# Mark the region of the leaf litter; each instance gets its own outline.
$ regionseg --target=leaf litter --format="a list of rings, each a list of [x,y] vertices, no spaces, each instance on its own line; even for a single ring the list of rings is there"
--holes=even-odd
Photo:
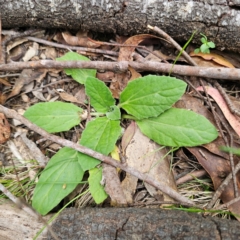
[[[125,130],[121,144],[120,159],[144,172],[148,172],[159,181],[164,180],[169,187],[177,189],[183,194],[193,199],[195,203],[201,207],[206,207],[213,194],[227,175],[231,172],[228,154],[219,150],[220,146],[226,145],[221,135],[213,142],[198,147],[182,148],[169,155],[169,149],[162,148],[139,132],[138,128],[129,122],[123,122]],[[43,72],[36,70],[23,70],[18,77],[7,76],[9,84],[1,83],[1,94],[2,104],[12,109],[19,110],[27,110],[30,104],[39,103],[39,97],[33,94],[35,88],[41,88],[42,100],[51,102],[57,100],[59,96],[56,90],[63,89],[65,94],[59,94],[64,101],[80,104],[87,104],[88,100],[85,94],[80,103],[76,98],[81,86],[75,82],[59,82],[67,76],[60,72],[53,74],[54,69]],[[119,190],[117,197],[112,197],[112,205],[139,204],[151,206],[152,203],[168,202],[172,200],[149,185],[123,172],[112,169],[105,171],[106,179],[114,178],[117,183],[114,188],[108,191],[110,198]],[[130,37],[123,44],[136,46],[120,46],[117,60],[130,60],[139,58],[143,61],[158,61],[167,60],[171,63],[175,58],[171,47],[154,35],[143,34]],[[19,61],[26,61],[60,57],[67,51],[51,46],[30,42],[23,38],[13,40],[8,49],[8,60],[17,55],[13,50],[19,46],[25,46],[30,52],[19,52]],[[239,143],[235,134],[239,135],[239,118],[230,112],[224,100],[215,88],[207,86],[207,92],[217,104],[215,108],[220,110],[224,115],[220,115],[228,125],[234,140],[233,146],[239,148]],[[206,96],[199,97],[197,92],[189,85],[190,90],[175,104],[176,108],[180,107],[200,113],[215,124],[215,120],[205,101]],[[129,67],[128,73],[98,72],[106,82],[110,82],[109,88],[112,92],[114,98],[118,98],[120,93],[130,81],[144,75]],[[85,34],[74,36],[67,32],[49,35],[43,31],[38,37],[43,39],[47,38],[51,40],[55,39],[64,44],[75,45],[104,49],[102,44],[90,38]],[[235,59],[230,64],[229,57],[211,55],[194,54],[200,58],[198,65],[210,66],[210,61],[226,67],[231,67],[240,63]],[[203,167],[210,177],[196,178],[189,182],[176,187],[176,180],[187,174],[192,174]],[[76,141],[85,127],[85,122],[81,122],[78,127],[62,134],[62,137]],[[224,204],[234,198],[234,192],[231,181],[229,186],[224,190],[220,198]],[[225,83],[226,87],[234,93],[233,101],[239,102],[239,87],[235,84]],[[1,139],[2,144],[7,141],[10,135],[10,129],[5,118],[4,124],[0,125],[1,131],[6,133]],[[57,151],[51,148],[46,139],[38,144],[40,151],[48,153]],[[147,47],[154,49],[154,51],[136,51],[138,44],[146,39],[150,40]],[[34,82],[32,92],[26,93],[29,101],[24,101],[21,94],[30,82]],[[9,155],[8,159],[13,158],[13,152],[5,143],[1,149],[1,154]],[[239,201],[228,208],[232,213],[239,214]],[[95,54],[91,60],[107,59],[112,57],[108,55]],[[26,136],[36,142],[40,139],[40,136],[29,132]],[[152,38],[157,38],[159,42],[156,48],[153,43]],[[108,49],[116,51],[119,47],[108,45]],[[30,200],[32,195],[32,188],[25,199]],[[13,164],[2,161],[2,167]],[[177,154],[180,150],[186,153],[181,157]],[[23,156],[24,161],[30,160],[30,156]],[[91,201],[88,199],[80,204],[82,206]],[[108,173],[113,170],[114,175],[109,178]],[[123,191],[127,198],[119,198]],[[216,208],[221,204],[220,200],[214,204]],[[198,87],[197,91],[204,91],[203,87]],[[84,55],[88,56],[93,55],[86,51]],[[234,159],[236,164],[239,160],[236,155]],[[17,137],[11,136],[15,141],[19,141]],[[78,79],[81,84],[86,79]],[[239,175],[237,175],[237,182],[239,187]],[[186,62],[180,58],[177,62]],[[52,83],[47,87],[43,86]],[[14,167],[19,168],[19,164]],[[85,188],[81,188],[80,193]],[[10,152],[5,150],[9,148]],[[41,76],[39,80],[36,79]]]

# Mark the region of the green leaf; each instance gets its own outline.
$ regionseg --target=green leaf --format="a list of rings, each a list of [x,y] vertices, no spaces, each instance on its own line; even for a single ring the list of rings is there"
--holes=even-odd
[[[215,48],[215,44],[211,41],[212,42],[208,42],[207,44],[209,48]]]
[[[108,155],[114,148],[114,146],[121,132],[120,121],[115,121],[111,120],[106,117],[99,117],[94,120],[89,122],[86,127],[82,134],[80,142],[82,145],[90,148],[105,155]]]
[[[112,96],[111,92],[107,86],[101,81],[93,77],[88,77],[85,84],[86,93],[90,98],[90,102],[91,104],[97,112],[105,113],[109,111],[111,106],[115,104],[115,100]]]
[[[25,117],[35,124],[42,128],[51,133],[56,132],[66,131],[70,129],[74,126],[79,124],[81,120],[80,116],[83,110],[75,105],[70,103],[56,102],[48,102],[44,103],[39,103],[35,104],[27,109],[28,110],[24,113],[24,117]]]
[[[88,123],[85,129],[82,134],[80,142],[80,144],[100,153],[107,155],[114,149],[114,146],[121,132],[120,121],[113,121],[109,119],[106,117],[100,117]],[[81,157],[81,158],[79,162],[83,170],[88,170],[94,167],[100,163],[100,161],[93,158],[89,156],[85,155],[85,157]]]
[[[194,50],[194,54],[195,52],[196,54],[200,52],[200,48],[198,48]]]
[[[149,138],[162,145],[175,147],[186,146],[197,146],[203,144],[208,143],[214,140],[218,135],[218,133],[216,129],[206,118],[191,111],[186,110],[182,109],[172,108],[165,112],[161,115],[155,118],[151,118],[137,121],[137,123],[142,133],[149,137]]]
[[[206,37],[202,37],[201,40],[202,43],[205,44],[207,43],[207,38]]]
[[[110,107],[110,111],[106,113],[107,118],[111,120],[119,120],[121,117],[121,113],[119,107],[115,105],[114,105]]]
[[[77,185],[81,182],[84,172],[80,166],[78,162],[80,155],[77,151],[70,148],[65,147],[60,150],[51,158],[46,167],[41,174],[40,178],[35,188],[33,198],[32,205],[40,214],[45,215],[51,210],[66,196],[74,190]]]
[[[99,204],[103,202],[107,197],[108,196],[105,191],[103,186],[99,183],[102,181],[102,168],[94,168],[89,171],[89,175],[90,175],[88,179],[89,183],[89,189],[92,196],[97,204]]]
[[[200,49],[202,53],[209,53],[210,51],[209,50],[209,46],[208,48],[207,44],[202,44],[204,45],[201,45]]]
[[[86,79],[90,76],[95,77],[96,75],[96,70],[94,69],[78,69],[74,68],[72,69],[64,69],[65,73],[68,75],[72,76],[73,79],[82,84],[85,84]],[[63,56],[59,58],[55,59],[58,61],[91,61],[86,57],[74,52],[68,52]]]
[[[95,167],[101,163],[101,161],[94,158],[88,155],[81,153],[80,154],[79,163],[82,169],[85,171],[89,170]]]
[[[185,91],[186,83],[173,77],[161,76],[148,75],[148,76],[140,78],[130,81],[126,87],[123,91],[120,96],[120,103],[119,107],[121,107],[129,113],[138,119],[142,119],[150,117],[155,117],[159,115],[163,112],[168,109],[182,96]]]

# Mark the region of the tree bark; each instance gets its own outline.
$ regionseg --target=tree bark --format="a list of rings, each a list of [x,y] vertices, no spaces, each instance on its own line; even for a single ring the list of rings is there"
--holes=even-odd
[[[89,208],[78,210],[73,208],[62,211],[63,212],[52,225],[52,229],[60,239],[69,239],[73,240],[90,239],[109,240],[114,239],[118,240],[129,239],[190,239],[194,240],[201,239],[218,239],[216,240],[225,239],[240,239],[240,225],[237,221],[225,220],[217,218],[205,218],[195,213],[187,213],[182,211],[157,209],[123,208]],[[48,235],[47,240],[53,239]]]
[[[240,0],[197,0],[191,1],[181,0],[177,1],[171,0],[133,0],[129,1],[125,0],[45,0],[0,0],[0,11],[3,28],[21,27],[82,29],[100,32],[111,32],[123,35],[130,35],[149,32],[147,25],[157,26],[164,30],[176,40],[188,40],[195,29],[198,31],[193,42],[199,42],[199,32],[204,33],[210,40],[214,41],[218,48],[231,50],[240,52]]]

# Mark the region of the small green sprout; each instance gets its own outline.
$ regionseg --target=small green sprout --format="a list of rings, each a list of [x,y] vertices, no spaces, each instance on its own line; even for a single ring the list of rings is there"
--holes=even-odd
[[[209,42],[207,38],[204,34],[200,33],[200,35],[204,36],[201,38],[202,46],[201,44],[200,48],[195,49],[194,52],[195,53],[200,53],[198,52],[206,53],[210,53],[210,48],[215,48],[215,44],[211,41]]]

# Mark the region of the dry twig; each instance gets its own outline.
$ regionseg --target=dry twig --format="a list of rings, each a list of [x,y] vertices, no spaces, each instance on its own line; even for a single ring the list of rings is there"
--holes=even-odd
[[[121,61],[117,62],[101,61],[64,61],[58,62],[50,60],[42,60],[40,61],[35,61],[12,63],[4,64],[0,65],[0,71],[16,71],[26,69],[49,69],[53,68],[58,69],[68,69],[70,68],[89,69],[108,70],[116,72],[126,72],[129,66],[140,72],[143,71],[162,73],[169,73],[170,71],[175,74],[186,76],[195,76],[207,78],[221,79],[232,80],[240,80],[240,69],[232,69],[221,67],[217,68],[211,67],[196,67],[180,65],[174,65],[172,70],[172,64],[160,63],[151,61],[143,62]]]
[[[182,53],[182,55],[187,61],[190,65],[197,66],[197,65],[193,59],[189,56],[185,50],[182,51],[182,50],[182,47],[170,36],[165,32],[159,28],[155,26],[156,27],[153,27],[149,25],[148,24],[148,28],[154,31],[163,37],[174,46],[177,50],[181,51],[183,52]]]

